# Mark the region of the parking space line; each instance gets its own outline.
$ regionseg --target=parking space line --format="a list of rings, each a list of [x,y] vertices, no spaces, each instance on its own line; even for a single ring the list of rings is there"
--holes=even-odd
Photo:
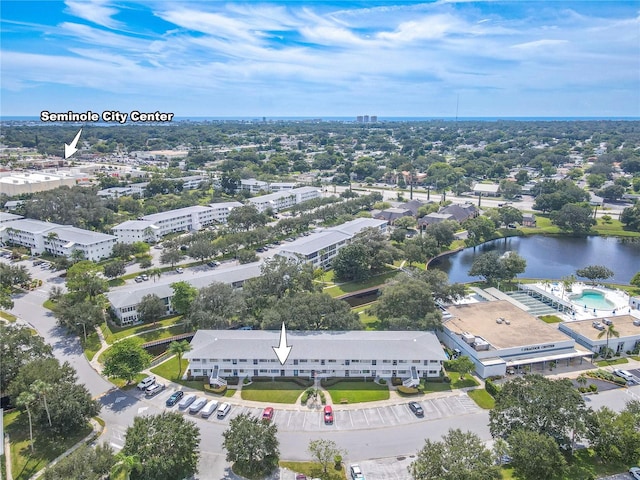
[[[364,417],[367,424],[368,425],[370,425],[370,423],[367,416],[366,411],[367,410],[362,410],[363,414]]]

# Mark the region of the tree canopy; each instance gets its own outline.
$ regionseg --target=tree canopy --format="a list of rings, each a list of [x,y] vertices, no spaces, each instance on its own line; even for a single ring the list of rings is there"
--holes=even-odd
[[[132,480],[172,480],[190,477],[197,472],[198,461],[199,457],[200,431],[196,424],[188,420],[181,414],[174,412],[166,412],[151,416],[135,416],[133,425],[127,429],[122,454],[129,456],[138,456],[141,462],[140,470],[131,474]]]
[[[131,383],[137,374],[149,366],[152,358],[140,345],[140,343],[134,338],[126,338],[113,344],[106,353],[103,372],[107,376],[121,378],[128,381],[126,383]]]
[[[484,278],[486,282],[492,284],[498,281],[511,281],[519,274],[524,272],[526,268],[526,260],[514,251],[509,251],[502,255],[495,251],[490,251],[476,256],[468,273],[472,276],[479,276]]]
[[[256,417],[249,414],[241,414],[231,419],[229,428],[223,432],[223,448],[227,451],[226,460],[233,463],[238,467],[239,473],[249,474],[254,477],[270,475],[277,468],[279,459],[279,443],[277,437],[277,425],[272,422],[264,422]]]
[[[589,266],[576,270],[576,275],[580,277],[586,278],[594,283],[598,280],[605,280],[612,277],[615,273],[607,267],[602,265],[589,265]]]
[[[408,468],[409,472],[414,480],[458,480],[462,479],[479,480],[497,480],[502,478],[500,469],[494,462],[492,452],[485,446],[483,441],[474,433],[450,429],[447,434],[443,436],[442,441],[434,441],[427,439],[423,447],[418,453],[415,459]]]

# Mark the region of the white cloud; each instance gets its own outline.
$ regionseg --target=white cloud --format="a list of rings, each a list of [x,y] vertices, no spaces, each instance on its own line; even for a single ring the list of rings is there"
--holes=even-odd
[[[69,13],[75,16],[89,21],[96,24],[109,28],[117,28],[121,27],[121,23],[116,21],[111,17],[117,14],[118,10],[115,8],[107,6],[108,0],[93,0],[89,1],[83,0],[66,0],[65,5],[66,3]]]

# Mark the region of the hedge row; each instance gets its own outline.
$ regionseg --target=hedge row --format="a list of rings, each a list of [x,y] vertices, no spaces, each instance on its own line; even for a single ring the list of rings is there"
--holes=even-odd
[[[219,395],[223,395],[226,391],[227,390],[227,386],[213,387],[210,385],[205,383],[204,386],[204,390],[207,392]]]
[[[321,385],[324,387],[330,387],[344,381],[353,382],[365,382],[365,377],[335,377],[331,378],[323,378],[321,381]],[[373,377],[367,377],[366,380],[373,381]]]
[[[251,378],[252,382],[262,382],[283,381],[287,381],[295,383],[300,386],[305,388],[313,385],[313,381],[306,378],[300,377],[284,377],[280,376],[274,377],[258,377],[256,376]]]
[[[500,386],[495,384],[491,379],[487,379],[485,382],[485,388],[488,393],[493,397],[495,398],[500,391],[501,391],[501,387]]]

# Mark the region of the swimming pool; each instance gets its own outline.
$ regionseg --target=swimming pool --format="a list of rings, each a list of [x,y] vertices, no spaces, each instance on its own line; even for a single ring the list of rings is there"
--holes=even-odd
[[[585,306],[588,308],[602,310],[610,310],[616,307],[614,304],[605,298],[605,296],[602,292],[595,290],[584,290],[581,294],[570,297],[573,303],[583,307]]]

